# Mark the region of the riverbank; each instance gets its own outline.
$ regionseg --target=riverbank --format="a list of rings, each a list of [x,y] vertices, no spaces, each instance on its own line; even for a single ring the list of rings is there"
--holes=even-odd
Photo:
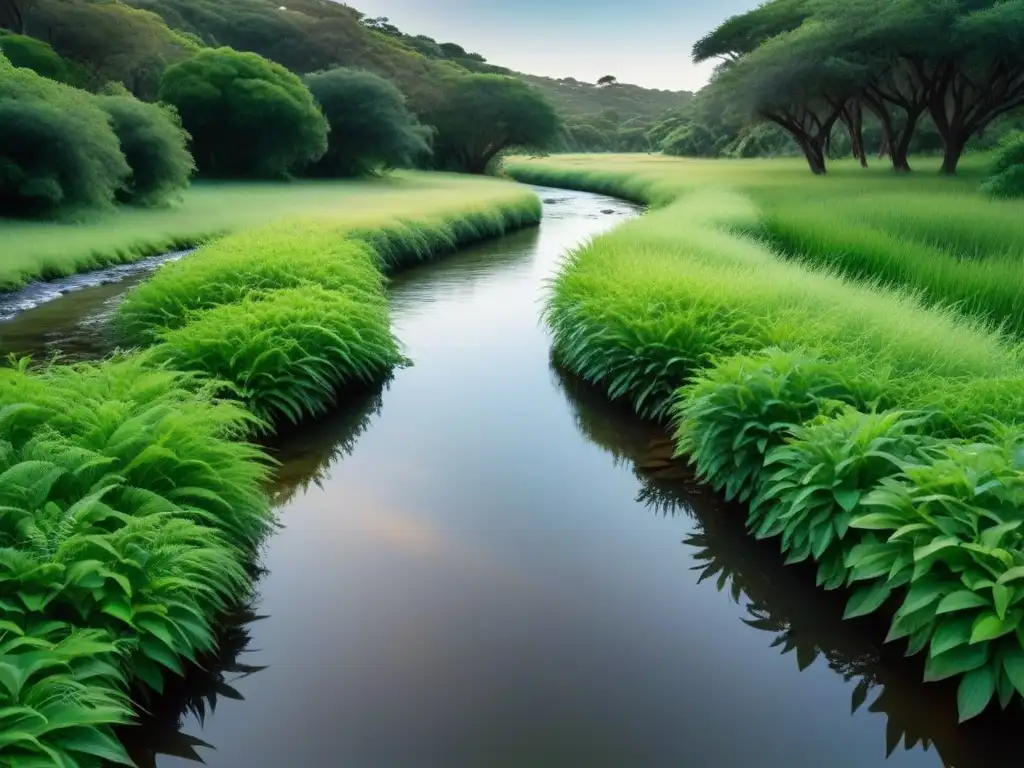
[[[802,259],[777,254],[750,233],[758,231],[765,208],[832,199],[837,207],[855,185],[862,196],[842,206],[870,204],[872,190],[968,201],[956,224],[967,242],[982,243],[987,221],[967,218],[979,206],[1003,218],[1007,211],[971,195],[969,178],[951,183],[839,172],[828,179],[800,177],[784,162],[773,177],[768,163],[722,163],[616,156],[511,161],[507,172],[518,180],[619,194],[655,206],[655,210],[584,247],[567,262],[555,279],[546,310],[558,362],[646,417],[675,423],[677,451],[689,455],[703,481],[752,506],[747,526],[758,537],[779,537],[790,562],[816,561],[821,585],[855,587],[847,612],[852,618],[891,605],[896,613],[890,639],[908,638],[910,652],[929,650],[925,679],[961,678],[961,718],[974,717],[995,697],[1006,707],[1024,688],[1018,667],[1024,656],[1016,631],[1024,617],[1024,592],[1014,585],[1024,554],[1016,508],[1006,508],[1011,493],[1024,479],[1014,459],[1016,426],[1024,409],[1024,367],[1018,342],[967,311],[942,307],[901,287],[848,279],[832,269],[813,269]],[[892,226],[914,231],[899,211],[888,218]],[[938,247],[949,247],[948,229],[939,229]],[[954,207],[939,206],[938,222]]]
[[[67,221],[38,221],[0,220],[0,241],[4,242],[0,276],[0,293],[15,290],[34,280],[48,280],[196,246],[228,233],[260,226],[285,217],[326,215],[355,227],[370,227],[413,213],[428,215],[465,204],[476,205],[500,200],[508,188],[494,180],[445,174],[401,171],[380,179],[282,182],[197,182],[183,194],[179,202],[169,207],[147,209],[119,207],[106,212],[83,214],[80,219]]]
[[[128,692],[162,691],[164,677],[212,650],[214,617],[249,594],[248,565],[274,523],[265,490],[273,462],[248,440],[281,418],[296,421],[325,411],[347,385],[379,382],[403,359],[390,325],[382,274],[539,221],[540,203],[530,190],[495,181],[419,185],[402,185],[404,207],[362,213],[317,211],[223,239],[167,267],[139,292],[135,308],[154,296],[187,297],[189,306],[170,300],[130,327],[147,329],[148,350],[120,354],[100,362],[32,368],[24,361],[0,370],[0,501],[16,524],[4,531],[4,581],[16,586],[17,603],[6,600],[0,625],[4,664],[26,676],[19,686],[0,691],[7,740],[0,747],[4,761],[67,753],[83,766],[127,759],[109,730],[133,718]],[[75,696],[49,701],[48,691],[75,691]],[[54,664],[34,673],[41,650]]]

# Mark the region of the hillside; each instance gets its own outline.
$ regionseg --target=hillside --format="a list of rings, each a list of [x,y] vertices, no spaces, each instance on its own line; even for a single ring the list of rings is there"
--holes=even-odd
[[[383,18],[369,18],[353,7],[328,0],[31,0],[5,0],[24,10],[16,17],[4,17],[6,26],[50,43],[61,56],[86,68],[94,87],[111,80],[122,82],[140,98],[152,98],[162,69],[202,46],[226,46],[259,54],[301,74],[341,66],[363,68],[394,81],[406,96],[412,109],[422,115],[432,107],[447,76],[468,71],[516,75],[545,93],[566,124],[559,150],[629,150],[646,148],[646,133],[659,115],[688,103],[693,94],[649,89],[618,83],[601,87],[568,78],[559,79],[512,72],[459,45],[401,31]]]

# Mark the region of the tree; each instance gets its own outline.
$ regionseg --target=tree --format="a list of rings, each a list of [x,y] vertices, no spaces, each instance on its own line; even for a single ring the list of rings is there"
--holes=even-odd
[[[82,206],[102,206],[110,203],[130,172],[108,119],[92,95],[41,76],[26,68],[15,68],[0,52],[0,215],[31,215],[50,214],[64,208]]]
[[[803,152],[812,172],[819,175],[825,172],[826,148],[834,126],[852,98],[858,94],[867,75],[863,67],[832,56],[842,32],[832,25],[808,21],[796,29],[776,36],[718,71],[713,82],[713,89],[741,109],[749,110],[753,117],[771,121],[789,133]]]
[[[597,80],[597,85],[602,87],[614,85],[618,82],[616,77],[612,75],[606,75]]]
[[[131,169],[131,177],[117,195],[120,201],[142,205],[161,204],[188,186],[190,178],[195,169],[193,159],[187,150],[188,135],[183,129],[178,116],[172,108],[159,104],[144,103],[135,98],[121,86],[109,88],[107,93],[98,97],[98,104],[108,114],[122,151]]]
[[[89,73],[91,89],[97,89],[107,82],[121,82],[134,94],[146,100],[155,97],[163,70],[170,64],[184,59],[196,51],[196,46],[170,30],[157,14],[132,8],[118,2],[68,2],[61,0],[38,0],[31,17],[30,31],[33,36],[47,41],[59,55],[82,66]]]
[[[79,86],[85,83],[86,75],[79,67],[65,60],[44,42],[27,36],[16,34],[8,34],[0,30],[0,50],[14,66],[27,68],[43,76],[66,84]]]
[[[420,124],[406,106],[405,98],[394,84],[369,72],[341,68],[307,76],[304,81],[323,111],[330,128],[327,153],[309,169],[316,175],[331,176],[361,176],[411,164],[416,160],[429,154],[431,131]]]
[[[201,174],[214,177],[240,177],[279,178],[320,158],[327,150],[327,123],[311,94],[298,77],[281,66],[252,53],[241,53],[228,48],[205,50],[188,60],[168,68],[161,83],[160,98],[177,109],[184,127],[192,137],[192,151]]]
[[[37,4],[38,0],[0,0],[0,28],[7,29],[19,34],[25,34],[28,16],[33,7]]]
[[[427,115],[426,122],[435,126],[438,132],[435,141],[435,157],[442,167],[474,173],[484,173],[492,160],[502,152],[512,147],[542,149],[558,136],[559,120],[553,107],[539,92],[517,78],[498,75],[480,74],[455,78],[450,83],[441,105]]]

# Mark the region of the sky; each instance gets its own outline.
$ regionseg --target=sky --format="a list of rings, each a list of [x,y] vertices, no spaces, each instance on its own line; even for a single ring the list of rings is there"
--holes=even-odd
[[[554,77],[573,77],[590,83],[609,73],[626,83],[671,90],[696,90],[706,83],[714,64],[693,65],[689,56],[693,43],[728,17],[756,6],[759,0],[597,0],[346,0],[347,4],[372,17],[385,16],[405,33],[427,35],[441,42],[453,42],[482,55],[493,63],[526,73]]]

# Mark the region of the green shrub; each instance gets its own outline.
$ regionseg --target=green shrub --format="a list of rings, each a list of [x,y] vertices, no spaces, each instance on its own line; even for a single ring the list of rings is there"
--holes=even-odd
[[[63,207],[82,206],[100,206],[110,203],[130,171],[106,116],[91,95],[43,77],[28,69],[15,68],[0,55],[0,215],[34,215],[51,213]]]
[[[911,653],[929,648],[924,679],[938,680],[961,675],[958,700],[961,720],[980,714],[994,696],[1005,709],[1017,692],[1024,694],[1024,626],[1024,514],[1020,502],[1024,486],[1024,473],[1020,468],[1020,435],[999,444],[950,445],[932,463],[909,466],[865,498],[863,504],[872,511],[851,521],[851,527],[877,536],[855,547],[846,558],[851,583],[868,582],[851,599],[851,607],[866,601],[876,605],[896,588],[906,590],[893,621],[888,639],[908,638]]]
[[[700,374],[679,393],[679,401],[674,410],[677,422],[675,435],[678,453],[688,455],[700,478],[732,500],[748,501],[762,487],[765,470],[764,455],[787,439],[793,430],[817,415],[830,412],[844,404],[862,407],[876,403],[883,396],[877,383],[862,380],[848,367],[825,361],[803,353],[769,350],[756,356],[738,356],[729,358]]]
[[[405,97],[393,83],[369,72],[340,68],[305,76],[304,81],[323,111],[330,128],[327,153],[309,169],[316,176],[343,177],[364,176],[409,165],[430,154],[430,129],[420,125],[405,103]]]
[[[188,136],[183,130],[176,114],[172,109],[161,105],[145,103],[126,93],[118,95],[106,95],[98,97],[99,106],[109,115],[121,149],[131,169],[131,177],[118,193],[118,200],[143,206],[163,203],[187,187],[195,166],[187,148]]]
[[[758,538],[781,537],[782,548],[787,554],[787,563],[801,562],[811,557],[818,565],[818,585],[833,590],[844,585],[847,579],[846,556],[859,537],[848,536],[851,520],[863,512],[861,501],[884,480],[897,474],[910,462],[924,460],[936,441],[920,432],[926,417],[911,417],[901,412],[863,413],[851,408],[846,408],[835,417],[820,416],[790,430],[791,434],[786,443],[768,451],[765,457],[761,489],[752,502],[747,526]],[[865,612],[878,606],[859,605],[859,610]]]
[[[148,345],[155,342],[161,332],[183,327],[193,312],[239,302],[252,293],[317,284],[331,290],[363,291],[374,301],[383,291],[383,279],[368,248],[350,240],[329,224],[308,222],[284,223],[243,231],[210,244],[194,255],[163,268],[157,276],[133,290],[119,307],[114,319],[116,333],[125,344]]]
[[[161,343],[151,351],[156,359],[180,370],[197,372],[229,385],[231,393],[262,419],[277,423],[283,418],[294,423],[327,412],[341,389],[368,385],[380,380],[403,360],[391,330],[386,301],[382,296],[372,297],[362,290],[340,291],[308,286],[252,294],[238,303],[228,304],[194,315],[185,327],[161,335]]]
[[[0,732],[4,736],[0,757],[6,766],[76,765],[82,768],[99,768],[110,763],[132,765],[124,749],[113,735],[112,727],[129,723],[133,716],[128,699],[121,691],[126,682],[120,663],[120,651],[106,634],[97,630],[77,630],[64,623],[40,618],[16,621],[6,609],[0,622],[0,661],[5,671],[5,685],[0,686]]]
[[[309,91],[296,76],[283,67],[252,53],[241,53],[228,48],[204,49],[191,58],[166,68],[160,87],[160,100],[174,106],[192,139],[192,152],[201,175],[213,177],[279,178],[318,159],[327,151],[328,125]]]
[[[232,404],[213,401],[210,388],[187,375],[153,368],[152,361],[131,357],[94,364],[50,366],[32,374],[25,365],[0,370],[0,580],[5,586],[0,604],[0,634],[58,636],[55,645],[40,644],[25,696],[7,689],[20,705],[52,719],[50,727],[28,711],[13,733],[33,736],[0,741],[0,756],[5,764],[27,765],[33,748],[49,755],[80,752],[129,764],[109,734],[109,726],[127,721],[126,699],[121,693],[128,679],[137,679],[159,692],[167,673],[180,674],[183,660],[214,649],[211,623],[219,611],[248,595],[249,581],[244,566],[270,528],[271,516],[263,489],[270,465],[262,452],[240,440],[256,426],[252,416]],[[89,632],[69,634],[67,643],[85,637],[94,665],[61,657],[67,631],[43,620],[55,617]],[[42,699],[57,686],[74,695],[65,699]]]

